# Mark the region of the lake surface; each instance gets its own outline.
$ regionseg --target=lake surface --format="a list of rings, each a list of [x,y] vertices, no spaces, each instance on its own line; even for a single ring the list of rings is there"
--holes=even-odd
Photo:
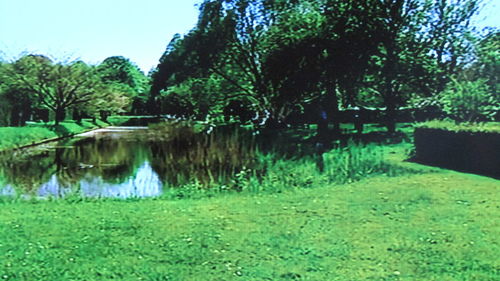
[[[85,134],[69,139],[4,154],[0,156],[0,196],[45,197],[63,197],[71,195],[90,197],[112,197],[123,198],[160,196],[166,188],[178,188],[194,182],[200,185],[220,184],[230,180],[230,177],[245,167],[249,167],[254,163],[255,147],[247,136],[237,132],[230,133],[198,131],[186,126],[165,126],[152,129],[145,127],[114,127]]]

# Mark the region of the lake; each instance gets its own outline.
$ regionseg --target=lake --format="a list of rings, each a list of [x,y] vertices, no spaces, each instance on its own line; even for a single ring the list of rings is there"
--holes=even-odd
[[[225,130],[202,127],[198,128],[181,124],[162,124],[149,127],[111,127],[84,134],[71,138],[30,148],[3,153],[0,157],[0,196],[43,197],[62,197],[73,195],[88,197],[108,197],[123,198],[160,196],[166,188],[179,188],[192,182],[205,187],[224,184],[230,185],[232,177],[240,171],[255,166],[256,145],[251,133],[243,130]]]

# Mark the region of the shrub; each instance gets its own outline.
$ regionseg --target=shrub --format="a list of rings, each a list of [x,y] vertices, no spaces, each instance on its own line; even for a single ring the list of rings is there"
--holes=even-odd
[[[453,79],[439,96],[439,103],[445,113],[454,120],[460,122],[475,122],[480,121],[493,120],[499,109],[500,98],[492,92],[484,79],[480,79],[473,81],[461,81]]]

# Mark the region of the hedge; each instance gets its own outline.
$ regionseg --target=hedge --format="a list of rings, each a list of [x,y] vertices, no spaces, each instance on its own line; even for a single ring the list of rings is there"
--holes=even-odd
[[[421,126],[415,129],[414,140],[416,156],[416,160],[420,162],[446,168],[467,172],[477,173],[494,177],[500,179],[500,132],[493,130],[468,130],[464,129],[458,130]]]

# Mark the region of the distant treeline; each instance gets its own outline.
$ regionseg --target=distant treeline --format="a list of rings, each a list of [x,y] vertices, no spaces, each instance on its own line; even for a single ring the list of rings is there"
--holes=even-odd
[[[100,118],[105,120],[110,114],[128,113],[135,114],[144,114],[149,93],[149,80],[138,67],[127,59],[122,57],[109,57],[97,66],[87,64],[81,61],[71,61],[57,62],[47,56],[30,54],[22,57],[12,62],[0,63],[0,126],[23,126],[27,120],[46,121],[53,120],[57,123],[67,118],[79,121],[83,118]]]

